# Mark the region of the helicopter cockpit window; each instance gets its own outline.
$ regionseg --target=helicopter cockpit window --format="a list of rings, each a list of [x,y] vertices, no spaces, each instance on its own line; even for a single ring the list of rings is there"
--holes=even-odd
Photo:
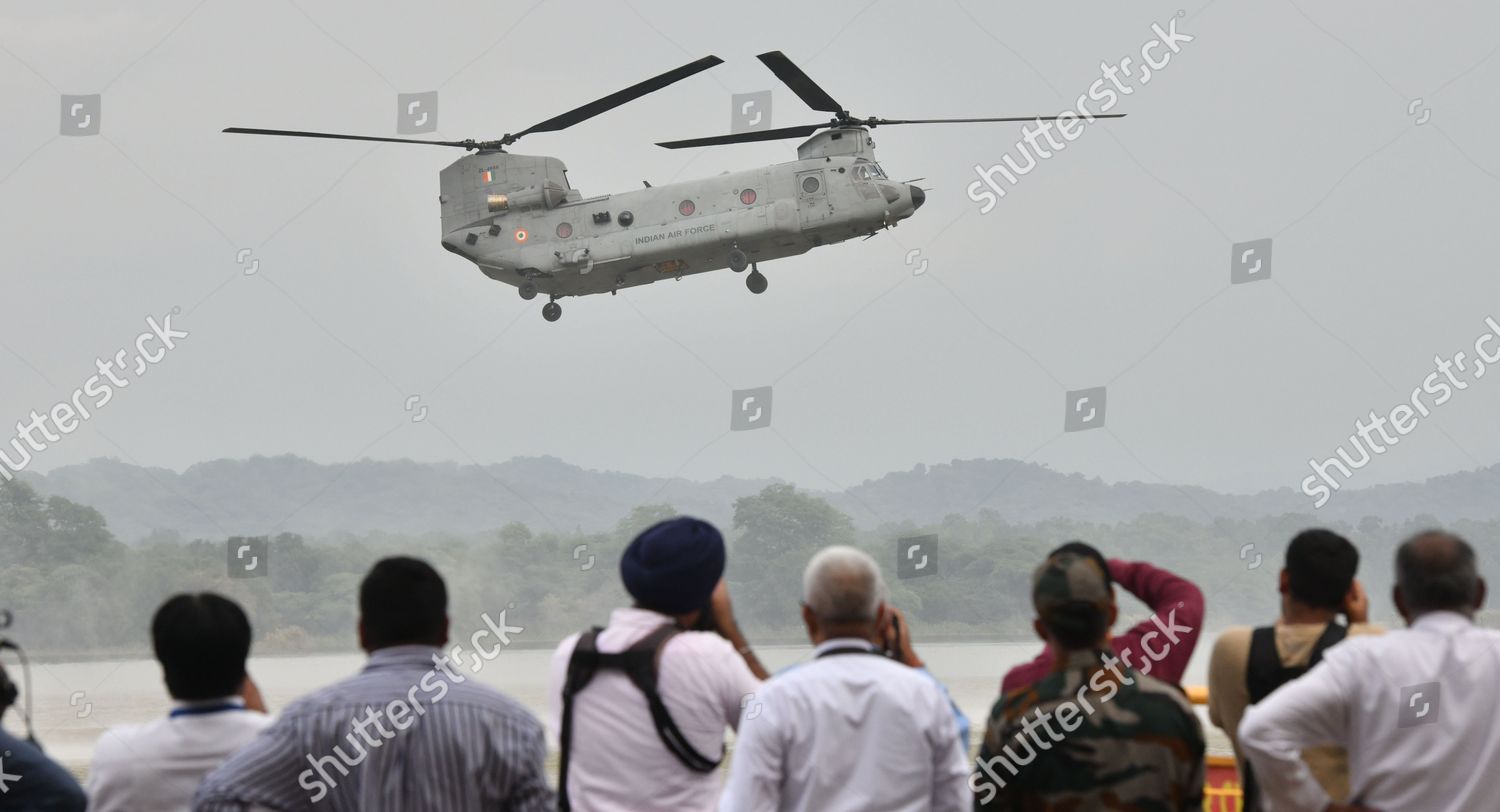
[[[878,164],[871,162],[861,162],[855,165],[854,173],[857,180],[887,179],[887,176]]]
[[[853,171],[853,175],[856,180],[865,181],[870,180],[871,176],[869,166],[865,164],[855,164]]]

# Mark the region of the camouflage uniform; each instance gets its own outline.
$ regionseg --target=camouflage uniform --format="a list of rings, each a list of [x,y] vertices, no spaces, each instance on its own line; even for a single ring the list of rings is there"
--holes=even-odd
[[[1201,724],[1179,689],[1128,668],[1110,652],[1085,649],[1069,653],[1056,671],[1034,685],[1000,698],[991,712],[970,788],[976,792],[974,810],[1138,810],[1142,812],[1202,809],[1205,744]],[[1087,605],[1106,610],[1114,601],[1095,560],[1065,553],[1045,561],[1034,577],[1034,601],[1044,622]]]

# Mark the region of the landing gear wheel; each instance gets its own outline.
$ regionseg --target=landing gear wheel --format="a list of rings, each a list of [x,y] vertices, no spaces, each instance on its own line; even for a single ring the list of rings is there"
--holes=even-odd
[[[740,273],[746,270],[749,265],[748,257],[741,249],[733,248],[728,256],[728,263],[731,270],[736,273]]]
[[[768,281],[766,277],[757,270],[754,270],[746,279],[746,286],[753,294],[761,294],[768,288]]]
[[[519,294],[522,299],[528,301],[534,299],[538,292],[534,283],[526,282],[519,287]]]
[[[542,313],[545,320],[549,322],[554,322],[560,319],[561,315],[561,306],[555,302],[548,302],[542,309]]]

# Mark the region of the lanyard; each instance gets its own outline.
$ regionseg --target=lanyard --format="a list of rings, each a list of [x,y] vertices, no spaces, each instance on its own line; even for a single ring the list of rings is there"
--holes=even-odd
[[[243,706],[233,703],[223,703],[201,706],[191,706],[174,709],[169,713],[169,718],[173,718],[214,714],[229,711],[237,711],[244,710]]]
[[[869,648],[854,646],[847,646],[828,649],[817,655],[818,660],[824,657],[833,656],[855,654],[866,654],[884,656],[881,652]]]

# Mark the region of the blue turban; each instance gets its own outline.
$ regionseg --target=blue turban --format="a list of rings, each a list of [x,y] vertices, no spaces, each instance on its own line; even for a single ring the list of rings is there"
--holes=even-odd
[[[725,569],[726,553],[723,537],[715,527],[704,521],[689,517],[679,517],[661,522],[645,530],[632,541],[621,558],[620,568],[623,585],[640,607],[670,615],[680,615],[708,608],[712,594]]]

